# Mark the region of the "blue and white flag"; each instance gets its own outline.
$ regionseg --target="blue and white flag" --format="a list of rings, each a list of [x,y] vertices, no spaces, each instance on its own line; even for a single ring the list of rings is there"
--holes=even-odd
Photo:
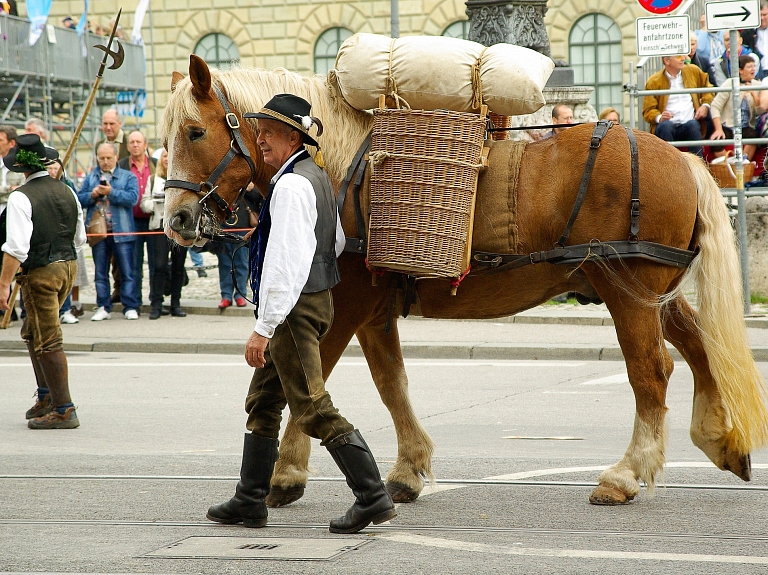
[[[89,8],[89,0],[84,0],[84,7],[83,12],[80,18],[76,27],[76,32],[77,30],[78,35],[82,37],[87,23],[87,16]]]
[[[30,26],[29,45],[32,46],[36,43],[42,34],[45,28],[52,3],[52,0],[27,0],[26,4],[28,17],[31,24]]]
[[[149,0],[139,0],[139,2],[134,15],[134,24],[131,37],[131,42],[138,45],[144,45],[141,30],[147,9],[149,5]]]

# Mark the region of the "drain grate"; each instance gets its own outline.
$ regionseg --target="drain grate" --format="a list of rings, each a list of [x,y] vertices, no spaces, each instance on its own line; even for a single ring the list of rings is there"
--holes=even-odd
[[[142,555],[142,557],[177,559],[234,559],[238,560],[251,559],[311,561],[326,561],[335,559],[346,552],[359,549],[363,545],[370,542],[369,539],[339,538],[320,539],[294,538],[204,536],[191,536]]]

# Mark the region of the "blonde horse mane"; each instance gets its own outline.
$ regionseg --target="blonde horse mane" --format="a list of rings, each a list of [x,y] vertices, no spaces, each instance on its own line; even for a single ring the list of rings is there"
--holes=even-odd
[[[283,68],[269,70],[237,67],[226,71],[220,71],[214,68],[210,69],[212,84],[220,87],[234,109],[241,113],[258,111],[273,96],[280,93],[290,93],[303,97],[312,104],[312,115],[320,119],[324,127],[323,135],[317,138],[323,153],[326,170],[333,181],[338,182],[342,180],[360,145],[371,129],[373,118],[371,114],[354,109],[346,103],[336,88],[330,84],[324,76],[305,77]],[[192,94],[192,81],[187,77],[176,84],[162,116],[159,127],[161,138],[166,140],[185,120],[202,121],[197,103]],[[314,155],[315,148],[309,145],[308,150]],[[244,120],[251,123],[255,129],[256,120]]]

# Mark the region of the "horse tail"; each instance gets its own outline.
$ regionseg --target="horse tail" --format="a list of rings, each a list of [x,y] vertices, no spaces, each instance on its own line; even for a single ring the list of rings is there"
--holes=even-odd
[[[728,214],[719,188],[702,161],[691,154],[684,154],[697,186],[698,194],[698,214],[694,239],[699,249],[699,254],[695,259],[688,274],[695,283],[698,294],[699,328],[711,372],[724,404],[728,410],[732,427],[730,433],[733,444],[741,453],[748,454],[768,444],[768,409],[765,404],[768,391],[751,354],[743,315],[744,307],[739,254]]]

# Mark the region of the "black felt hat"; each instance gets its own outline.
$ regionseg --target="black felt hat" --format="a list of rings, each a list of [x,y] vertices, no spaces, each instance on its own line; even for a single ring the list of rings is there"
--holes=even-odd
[[[53,148],[45,146],[37,134],[22,134],[17,136],[16,140],[16,144],[3,159],[4,164],[10,171],[19,173],[30,172],[36,172],[41,170],[45,170],[45,166],[59,158],[58,152]]]
[[[304,136],[304,142],[319,148],[317,141],[309,133],[309,129],[314,123],[317,127],[317,137],[323,133],[323,126],[319,119],[310,115],[311,104],[301,97],[291,94],[277,94],[258,112],[251,112],[244,114],[244,118],[269,119],[277,120],[286,124],[301,132]]]

